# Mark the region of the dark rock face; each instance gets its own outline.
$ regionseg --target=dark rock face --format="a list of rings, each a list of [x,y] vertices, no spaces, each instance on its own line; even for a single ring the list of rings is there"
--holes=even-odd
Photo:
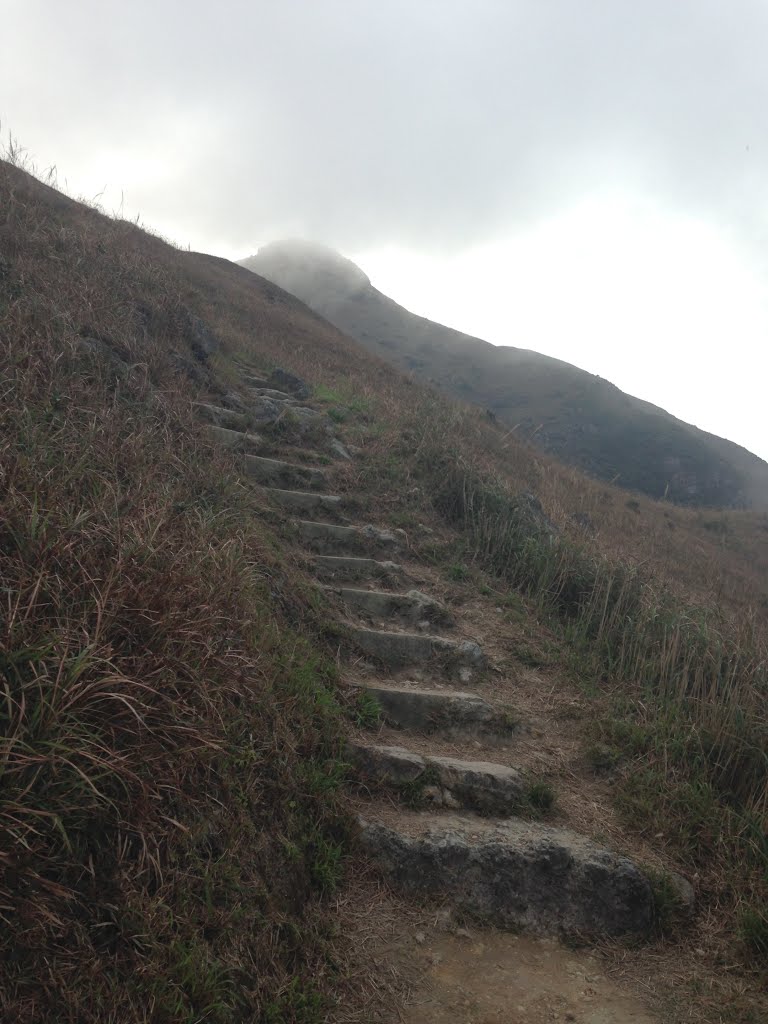
[[[218,338],[207,326],[202,319],[191,313],[187,313],[184,328],[184,335],[192,351],[198,360],[204,363],[208,360],[209,356],[219,349],[220,345]]]
[[[431,816],[431,827],[417,835],[404,834],[382,824],[363,824],[362,842],[393,884],[410,893],[438,895],[452,900],[458,907],[482,921],[503,928],[526,928],[537,932],[597,936],[649,933],[652,927],[654,902],[650,883],[630,860],[612,853],[571,832],[513,819],[496,826],[484,826],[472,820]]]
[[[289,393],[303,400],[309,399],[311,392],[311,388],[301,378],[281,368],[277,368],[270,375],[268,380],[269,386],[281,391]]]

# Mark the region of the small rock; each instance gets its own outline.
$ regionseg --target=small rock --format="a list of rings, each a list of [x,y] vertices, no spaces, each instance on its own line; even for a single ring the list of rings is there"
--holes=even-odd
[[[273,400],[266,397],[262,396],[253,398],[249,404],[249,411],[255,422],[263,424],[274,423],[283,415],[283,410],[281,406]]]
[[[450,930],[452,925],[453,917],[453,912],[451,907],[442,907],[435,915],[435,925],[442,930]]]
[[[471,933],[466,927],[460,927],[455,930],[454,934],[458,937],[469,939],[473,937]]]
[[[183,329],[184,335],[195,357],[201,362],[205,363],[210,355],[219,349],[220,343],[216,336],[200,318],[193,314],[187,313]]]
[[[331,454],[345,461],[351,461],[352,456],[348,450],[338,438],[333,438],[329,443],[328,447]]]
[[[447,788],[442,791],[442,802],[445,807],[452,810],[457,810],[461,808],[461,804],[452,794]]]
[[[695,909],[695,905],[696,901],[694,888],[683,876],[675,872],[669,873],[669,880],[675,892],[677,905],[676,910],[682,917],[687,919],[693,916]]]

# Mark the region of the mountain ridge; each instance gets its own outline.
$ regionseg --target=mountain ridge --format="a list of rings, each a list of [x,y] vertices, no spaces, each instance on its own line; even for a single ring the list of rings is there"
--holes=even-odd
[[[499,346],[412,313],[375,288],[363,269],[323,244],[292,240],[271,243],[239,263],[297,296],[327,320],[389,362],[472,404],[478,404],[542,449],[600,479],[614,481],[625,488],[684,505],[738,507],[768,505],[768,464],[745,448],[684,421],[656,405],[623,392],[616,385],[573,364],[523,348]]]

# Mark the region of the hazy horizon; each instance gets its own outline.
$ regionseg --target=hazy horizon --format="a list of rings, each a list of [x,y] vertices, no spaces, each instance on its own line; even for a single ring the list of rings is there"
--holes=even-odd
[[[492,342],[533,349],[582,367],[698,426],[768,458],[763,382],[768,373],[768,136],[763,121],[768,98],[768,7],[757,0],[694,0],[634,2],[499,0],[394,0],[386,6],[360,0],[257,2],[132,4],[83,0],[73,10],[36,0],[7,0],[6,31],[0,39],[0,126],[18,139],[41,169],[54,164],[65,189],[143,223],[182,245],[238,260],[272,239],[297,235],[322,240],[360,264],[378,288],[416,313]]]

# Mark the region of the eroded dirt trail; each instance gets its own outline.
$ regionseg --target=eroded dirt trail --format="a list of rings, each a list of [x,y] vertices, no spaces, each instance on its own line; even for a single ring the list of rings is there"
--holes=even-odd
[[[418,933],[423,943],[414,940],[413,954],[421,963],[423,970],[419,986],[413,993],[404,1018],[410,1024],[549,1024],[557,1021],[575,1024],[662,1024],[637,997],[628,993],[609,977],[599,958],[583,952],[571,952],[552,940],[518,936],[492,931],[472,932],[465,934]]]

